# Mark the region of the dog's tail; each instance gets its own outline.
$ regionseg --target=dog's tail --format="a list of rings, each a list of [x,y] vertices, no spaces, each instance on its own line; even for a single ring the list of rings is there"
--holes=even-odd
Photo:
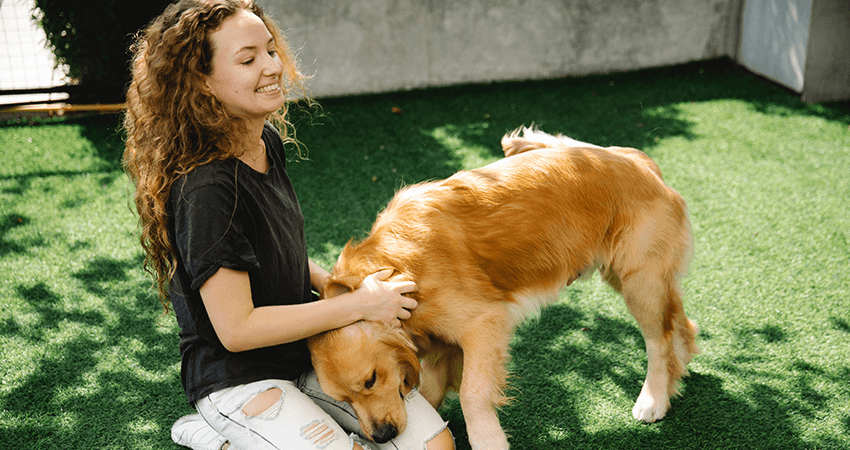
[[[551,135],[533,127],[525,127],[523,126],[505,135],[501,140],[501,144],[506,157],[511,156],[533,150],[545,148],[570,148],[574,147],[593,148],[602,148],[596,145],[578,141],[560,134],[556,136]]]

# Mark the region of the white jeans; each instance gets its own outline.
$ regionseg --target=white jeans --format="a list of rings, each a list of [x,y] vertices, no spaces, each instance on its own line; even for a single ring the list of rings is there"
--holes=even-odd
[[[239,450],[269,449],[282,450],[350,450],[355,441],[365,448],[411,450],[424,450],[426,443],[446,428],[446,423],[424,398],[415,390],[406,396],[405,403],[407,409],[408,425],[403,433],[391,441],[384,444],[377,444],[356,435],[360,430],[354,409],[347,403],[334,400],[322,391],[314,371],[303,375],[295,382],[284,380],[266,380],[220,390],[196,402],[196,408],[213,429],[221,434]],[[277,387],[283,392],[279,401],[257,417],[248,417],[241,411],[244,406],[259,394]]]

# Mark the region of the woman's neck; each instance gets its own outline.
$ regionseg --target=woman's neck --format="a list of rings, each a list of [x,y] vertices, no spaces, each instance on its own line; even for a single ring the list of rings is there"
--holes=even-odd
[[[249,132],[243,142],[244,153],[238,159],[260,173],[266,173],[269,168],[269,164],[264,141],[262,139],[262,132],[265,121],[261,121],[249,124]]]

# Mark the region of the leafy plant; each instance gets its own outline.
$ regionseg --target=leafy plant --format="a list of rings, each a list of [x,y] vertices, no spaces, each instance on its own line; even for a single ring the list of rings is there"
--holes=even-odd
[[[83,2],[72,0],[36,0],[33,15],[45,32],[47,41],[59,64],[67,65],[70,78],[82,88],[74,92],[78,100],[87,99],[103,102],[123,102],[123,92],[129,76],[129,60],[128,49],[134,34],[163,10],[170,1],[166,0],[127,1],[113,0],[90,0]]]

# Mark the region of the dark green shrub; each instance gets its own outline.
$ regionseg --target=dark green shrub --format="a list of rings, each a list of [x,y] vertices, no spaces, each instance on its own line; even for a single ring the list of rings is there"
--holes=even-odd
[[[123,102],[124,89],[129,80],[129,46],[136,31],[143,27],[153,18],[162,12],[171,0],[35,0],[35,17],[44,29],[48,44],[59,62],[68,66],[70,76],[79,87],[71,93],[75,101],[114,102]]]

